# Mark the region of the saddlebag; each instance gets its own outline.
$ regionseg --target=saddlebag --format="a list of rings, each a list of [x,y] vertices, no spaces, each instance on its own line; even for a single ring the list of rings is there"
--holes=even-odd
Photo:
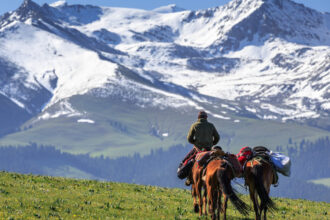
[[[184,163],[181,163],[178,168],[177,173],[178,178],[183,179],[189,176],[189,175],[191,171],[195,161],[194,159],[190,159],[190,160]]]
[[[269,156],[270,154],[270,158],[275,167],[276,171],[284,175],[285,176],[290,176],[291,172],[291,161],[289,157],[285,155],[278,152],[274,152],[270,151]]]

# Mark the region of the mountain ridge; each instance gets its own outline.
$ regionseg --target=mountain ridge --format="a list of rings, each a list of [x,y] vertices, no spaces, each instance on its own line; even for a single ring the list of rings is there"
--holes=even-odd
[[[92,96],[98,99],[109,97],[124,100],[116,104],[123,105],[126,101],[147,111],[154,108],[178,113],[174,118],[181,117],[185,112],[205,109],[212,117],[236,123],[243,121],[272,120],[281,123],[291,122],[321,128],[326,134],[330,128],[329,116],[330,112],[330,46],[330,16],[326,13],[321,13],[288,0],[235,0],[224,6],[196,11],[178,10],[162,12],[133,9],[77,5],[57,4],[40,6],[30,0],[26,0],[17,10],[0,17],[0,64],[6,71],[6,77],[0,80],[0,92],[30,116],[29,120],[20,123],[20,128],[34,126],[40,123],[53,124],[52,120],[60,119],[72,123],[79,121],[95,121],[93,117],[106,114],[86,111],[90,102],[78,110],[71,102],[76,97]],[[119,112],[107,112],[112,115]]]

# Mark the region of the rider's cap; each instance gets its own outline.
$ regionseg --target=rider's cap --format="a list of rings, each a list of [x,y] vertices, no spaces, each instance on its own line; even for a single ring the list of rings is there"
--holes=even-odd
[[[198,118],[207,118],[208,117],[206,112],[204,111],[200,111],[198,114]]]

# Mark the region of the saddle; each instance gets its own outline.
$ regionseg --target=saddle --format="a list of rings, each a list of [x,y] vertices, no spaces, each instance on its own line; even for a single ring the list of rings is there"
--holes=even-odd
[[[263,158],[266,162],[271,163],[271,161],[269,153],[271,151],[265,147],[261,146],[257,146],[252,149],[248,147],[243,147],[240,152],[236,155],[239,161],[243,167],[243,171],[245,169],[246,165],[247,162],[256,157],[258,157]]]
[[[217,149],[219,150],[214,150],[201,152],[197,153],[196,158],[197,163],[198,161],[198,166],[202,166],[205,167],[209,164],[208,163],[215,159],[219,158],[223,158],[226,154],[224,151]]]
[[[270,159],[269,157],[269,160],[266,156],[266,158],[262,156],[257,156],[259,155],[255,156],[250,160],[246,162],[249,163],[251,163],[251,166],[253,166],[253,162],[256,161],[257,161],[258,164],[261,164],[263,162],[268,164],[272,167],[273,173],[273,183],[271,183],[275,186],[273,187],[277,187],[278,185],[278,180],[279,178],[275,168],[273,164]]]
[[[241,162],[243,166],[243,170],[244,172],[247,163],[251,163],[251,166],[255,160],[259,164],[261,164],[262,161],[269,164],[272,167],[274,176],[273,179],[273,183],[272,183],[275,187],[278,186],[278,175],[276,171],[276,169],[271,159],[270,154],[270,150],[267,148],[263,146],[257,146],[252,149],[248,147],[246,147],[242,148],[240,152],[237,156],[240,162]]]
[[[257,146],[252,149],[254,157],[258,157],[257,156],[262,158],[267,161],[267,162],[272,163],[270,157],[269,152],[270,154],[270,150],[268,148],[261,146]]]
[[[235,177],[239,177],[243,175],[243,171],[242,167],[234,154],[225,153],[225,152],[221,150],[217,150],[215,151],[210,151],[204,152],[197,154],[196,158],[196,162],[197,160],[199,166],[203,166],[203,168],[202,179],[205,181],[206,168],[209,163],[214,160],[224,159],[227,163],[224,164],[224,166],[229,166],[232,170]]]

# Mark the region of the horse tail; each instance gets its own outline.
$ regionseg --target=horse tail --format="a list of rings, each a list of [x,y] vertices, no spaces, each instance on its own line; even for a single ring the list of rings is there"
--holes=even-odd
[[[241,200],[236,194],[233,189],[231,185],[231,181],[228,176],[229,168],[228,170],[229,166],[228,164],[224,165],[226,166],[225,169],[219,169],[217,173],[217,177],[223,192],[230,200],[238,211],[245,216],[246,216],[250,213],[248,213],[249,209],[248,205]]]
[[[259,165],[255,165],[257,166],[253,166],[251,171],[254,176],[255,180],[255,187],[260,198],[261,202],[261,204],[263,204],[268,208],[271,210],[277,209],[276,208],[274,202],[272,201],[267,192],[264,186],[263,181],[263,167]]]

